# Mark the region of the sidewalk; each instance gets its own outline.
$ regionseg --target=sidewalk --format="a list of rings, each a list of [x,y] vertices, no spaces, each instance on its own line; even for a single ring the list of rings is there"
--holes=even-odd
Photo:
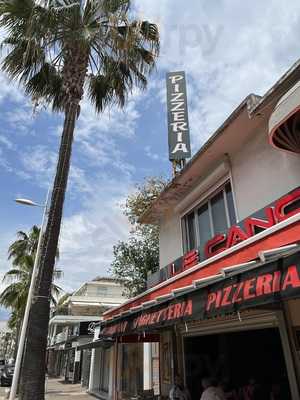
[[[46,384],[46,389],[47,393],[46,398],[48,400],[60,400],[64,399],[73,398],[73,397],[77,400],[91,400],[95,398],[87,394],[80,384],[67,384],[63,382],[65,381],[54,379],[49,379]]]
[[[61,400],[65,399],[86,400],[95,400],[95,398],[89,395],[82,389],[81,385],[77,384],[76,385],[70,384],[65,384],[64,381],[55,379],[48,379],[46,385],[46,389],[47,393],[45,398],[48,400]],[[0,400],[7,399],[7,392],[8,388],[0,387]]]

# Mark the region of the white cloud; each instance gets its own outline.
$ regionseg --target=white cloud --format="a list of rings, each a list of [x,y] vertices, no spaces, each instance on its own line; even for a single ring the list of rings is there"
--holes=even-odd
[[[80,139],[86,138],[90,136],[92,132],[101,135],[108,133],[119,136],[128,138],[133,136],[135,131],[135,126],[139,116],[136,106],[136,104],[141,98],[142,94],[138,91],[134,91],[130,96],[126,107],[122,110],[114,106],[100,114],[96,114],[93,107],[87,99],[84,100],[82,104],[80,117],[76,131],[77,131],[76,135]]]
[[[10,172],[14,171],[13,170],[8,161],[7,158],[4,153],[3,149],[0,148],[0,167],[1,167],[7,171]]]
[[[35,120],[35,116],[32,107],[27,103],[23,103],[18,105],[13,109],[6,112],[1,116],[5,121],[5,122],[15,135],[34,135],[34,130],[33,132],[31,128]]]
[[[128,236],[129,228],[127,220],[121,212],[120,205],[123,201],[131,186],[131,182],[125,178],[123,179],[113,179],[105,174],[95,182],[94,189],[94,193],[86,201],[84,208],[79,212],[69,217],[63,219],[63,223],[60,241],[60,248],[61,258],[59,262],[64,272],[63,283],[67,290],[73,289],[79,286],[83,281],[93,278],[98,275],[106,275],[112,259],[112,247],[120,240],[125,240]]]
[[[101,114],[96,114],[92,105],[85,99],[82,104],[80,118],[77,124],[75,134],[75,146],[78,146],[81,158],[85,163],[91,167],[104,167],[109,166],[109,168],[124,172],[129,176],[134,172],[134,168],[132,164],[126,160],[126,155],[120,149],[118,142],[119,139],[134,140],[136,127],[140,116],[137,106],[142,97],[141,91],[134,91],[130,97],[124,111],[116,107],[112,107]]]
[[[138,102],[141,98],[141,92],[135,91],[130,98],[125,109],[120,111],[116,106],[100,114],[96,114],[92,106],[86,99],[82,102],[80,118],[77,122],[75,129],[69,187],[72,192],[74,190],[82,193],[93,191],[93,184],[94,179],[93,172],[106,167],[120,171],[129,178],[134,171],[134,167],[126,158],[126,154],[121,151],[117,141],[121,138],[128,140],[134,140],[135,130],[140,116],[137,107]],[[49,186],[53,178],[57,161],[58,154],[48,145],[35,144],[24,148],[23,147],[19,157],[23,167],[23,173],[25,180],[29,176],[35,180],[38,185],[44,188]],[[19,113],[16,114],[12,111],[6,113],[5,117],[9,124],[23,124],[24,130],[28,132],[29,128],[28,124],[32,122],[32,113],[28,115],[25,109],[21,109]],[[56,147],[58,148],[62,129],[62,125],[58,123],[50,128],[49,136],[55,137],[57,141]]]
[[[6,149],[10,150],[14,150],[15,148],[15,147],[14,143],[5,136],[0,134],[0,146],[3,145]]]
[[[153,148],[152,150],[151,146],[146,146],[145,149],[144,149],[147,156],[148,157],[153,160],[159,160],[160,158],[160,157],[157,153],[153,152]]]
[[[52,181],[53,175],[57,161],[57,154],[53,151],[49,150],[49,148],[43,145],[38,145],[36,146],[29,146],[23,150],[20,160],[23,167],[23,171],[31,179],[35,179],[36,183],[40,186],[47,189]]]
[[[209,2],[190,0],[186,5],[178,0],[135,0],[135,6],[144,18],[151,19],[159,24],[161,32],[162,51],[158,66],[166,70],[186,70],[189,84],[188,89],[191,133],[195,151],[205,141],[239,103],[250,93],[262,94],[299,58],[298,39],[300,32],[300,3],[294,0],[284,3],[279,0],[271,0],[267,4],[257,1],[247,3],[234,0],[230,2],[223,0]],[[162,97],[160,92],[158,98]]]
[[[0,73],[0,89],[1,87],[0,94],[0,102],[5,100],[5,101],[9,100],[15,102],[21,103],[25,101],[25,98],[18,86],[18,85],[7,79],[5,75],[2,73]]]

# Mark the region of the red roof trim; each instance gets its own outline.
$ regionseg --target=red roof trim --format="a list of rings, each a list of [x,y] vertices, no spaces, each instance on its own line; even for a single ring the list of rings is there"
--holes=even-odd
[[[148,301],[155,300],[158,296],[162,296],[172,292],[175,289],[191,285],[194,280],[218,274],[223,268],[236,265],[250,261],[257,258],[259,251],[280,247],[300,241],[300,213],[257,235],[210,259],[206,260],[202,263],[172,278],[153,288],[144,294],[130,300],[119,307],[108,311],[104,314],[104,319],[108,319],[116,315],[129,310],[130,308],[139,306],[143,303]]]

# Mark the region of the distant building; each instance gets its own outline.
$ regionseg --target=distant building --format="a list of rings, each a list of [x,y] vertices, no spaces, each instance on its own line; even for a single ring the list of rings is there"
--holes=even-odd
[[[100,315],[107,310],[117,306],[124,302],[124,298],[122,295],[123,287],[119,280],[106,277],[96,277],[93,281],[85,283],[67,299],[66,304],[68,307],[69,315]]]
[[[63,304],[52,311],[52,315],[49,324],[48,347],[48,372],[50,376],[63,377],[68,381],[75,383],[81,381],[84,386],[88,386],[91,352],[89,351],[77,351],[77,347],[88,343],[93,339],[95,323],[101,321],[103,312],[122,304],[125,300],[122,294],[124,289],[122,283],[118,280],[107,277],[97,277],[92,281],[84,283],[80,288],[67,298]]]

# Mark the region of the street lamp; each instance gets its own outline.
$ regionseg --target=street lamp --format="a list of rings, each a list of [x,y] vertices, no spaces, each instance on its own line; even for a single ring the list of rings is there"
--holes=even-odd
[[[15,199],[15,203],[16,202],[19,204],[33,206],[41,207],[45,207],[45,205],[41,205],[32,201],[32,200],[27,199],[23,198],[19,198]]]
[[[16,395],[18,386],[19,379],[24,348],[29,317],[30,310],[34,294],[36,279],[38,271],[38,267],[41,249],[42,240],[43,234],[43,230],[47,214],[47,207],[50,190],[49,189],[47,196],[45,204],[41,205],[32,201],[32,200],[21,198],[15,199],[16,202],[23,205],[41,207],[44,209],[38,242],[37,248],[31,279],[23,320],[22,325],[19,341],[17,354],[14,371],[11,389],[10,393],[9,400],[15,400]]]

